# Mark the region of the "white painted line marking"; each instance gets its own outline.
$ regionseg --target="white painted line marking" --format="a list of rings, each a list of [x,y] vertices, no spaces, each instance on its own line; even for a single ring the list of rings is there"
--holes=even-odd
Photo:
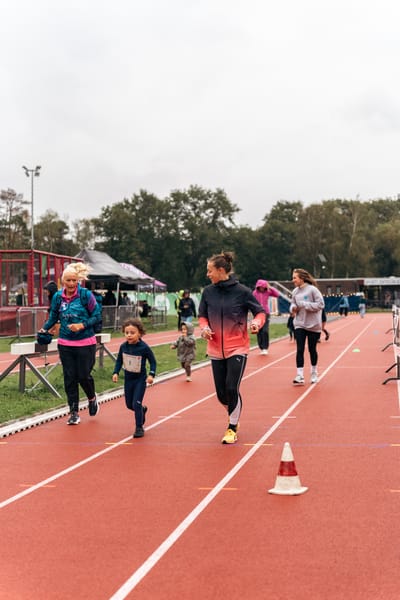
[[[219,492],[225,488],[230,481],[250,459],[272,434],[300,404],[310,393],[317,386],[310,386],[288,409],[280,418],[259,440],[243,457],[216,485],[210,492],[189,514],[132,575],[108,600],[124,600],[128,595],[167,552],[219,493]],[[323,373],[320,377],[321,380],[350,348],[354,343],[368,328],[373,323],[370,323],[356,336]]]

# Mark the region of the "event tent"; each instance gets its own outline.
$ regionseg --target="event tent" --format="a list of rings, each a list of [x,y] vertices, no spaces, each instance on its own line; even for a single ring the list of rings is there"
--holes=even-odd
[[[128,270],[132,274],[135,276],[152,279],[151,284],[145,283],[146,284],[139,283],[140,288],[144,288],[147,290],[158,292],[163,292],[167,291],[167,285],[159,280],[151,278],[145,273],[134,265],[122,262],[120,264],[123,268]]]
[[[141,285],[151,285],[154,279],[139,272],[135,273],[122,267],[119,262],[116,261],[107,254],[103,252],[93,250],[83,249],[75,257],[81,259],[91,267],[90,276],[90,280],[95,281],[97,286],[102,282],[106,288],[116,289],[118,293],[120,289],[134,289]]]

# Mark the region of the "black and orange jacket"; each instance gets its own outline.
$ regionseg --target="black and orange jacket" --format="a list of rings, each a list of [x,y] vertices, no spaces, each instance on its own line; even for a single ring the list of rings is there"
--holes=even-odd
[[[248,312],[252,313],[254,322],[261,328],[265,321],[265,311],[254,297],[251,290],[242,284],[234,277],[230,275],[229,279],[205,287],[200,301],[198,314],[200,327],[204,328],[209,327],[213,333],[212,339],[208,341],[207,352],[210,358],[228,358],[234,355],[248,355],[250,344],[248,332]]]

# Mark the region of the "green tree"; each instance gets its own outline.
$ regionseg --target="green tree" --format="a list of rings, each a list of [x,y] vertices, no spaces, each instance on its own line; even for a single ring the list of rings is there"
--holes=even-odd
[[[106,252],[117,261],[131,263],[153,276],[161,278],[160,268],[154,268],[162,263],[163,241],[166,235],[165,219],[166,209],[166,203],[160,200],[154,195],[141,189],[139,194],[135,194],[130,200],[125,199],[121,202],[103,208],[100,217],[93,220],[97,237],[96,249]]]
[[[359,276],[365,270],[368,260],[371,255],[365,242],[365,234],[369,227],[367,219],[368,211],[368,205],[358,200],[339,200],[334,212],[338,215],[338,234],[341,244],[337,253],[337,263],[335,277],[352,277]]]
[[[264,224],[257,231],[259,254],[256,258],[260,274],[262,273],[267,279],[277,279],[286,280],[291,278],[291,274],[293,267],[300,265],[300,251],[296,243],[299,220],[303,212],[303,205],[299,202],[278,201],[264,218]]]
[[[400,217],[395,220],[385,223],[378,224],[373,234],[374,242],[374,270],[381,277],[388,277],[399,274],[400,268]]]
[[[86,248],[89,249],[94,249],[98,240],[97,235],[97,222],[95,218],[87,219],[83,218],[85,219],[75,220],[72,225],[73,231],[73,239],[74,243],[78,249],[78,251]]]
[[[15,190],[9,188],[0,192],[0,247],[3,249],[24,249],[30,247],[30,233],[27,226],[29,222],[29,216],[25,206],[28,202],[24,200],[22,194],[18,194]]]
[[[48,210],[41,216],[39,220],[35,225],[34,233],[35,237],[35,249],[64,255],[73,256],[77,253],[79,249],[69,237],[69,226],[64,220],[59,217],[58,213],[52,210]]]
[[[233,227],[228,230],[228,236],[224,244],[223,250],[229,250],[234,252],[234,266],[235,272],[240,282],[249,287],[253,288],[257,279],[270,277],[270,273],[263,269],[259,259],[262,255],[262,247],[260,239],[256,231],[252,230],[249,226],[240,226],[238,227]]]
[[[209,190],[196,186],[191,186],[186,190],[174,190],[166,200],[168,208],[168,235],[178,241],[176,245],[179,250],[178,262],[182,267],[180,274],[180,282],[176,281],[176,287],[183,287],[196,288],[207,283],[206,276],[206,260],[210,255],[220,252],[229,232],[230,228],[234,226],[234,215],[239,211],[238,207],[229,200],[223,189]]]

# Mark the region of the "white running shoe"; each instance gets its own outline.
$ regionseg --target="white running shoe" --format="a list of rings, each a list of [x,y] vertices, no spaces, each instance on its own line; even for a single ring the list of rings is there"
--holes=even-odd
[[[294,378],[293,383],[293,385],[300,386],[305,384],[304,377],[300,375],[298,375]]]
[[[318,382],[318,374],[316,373],[312,373],[311,376],[311,384],[314,384]]]

